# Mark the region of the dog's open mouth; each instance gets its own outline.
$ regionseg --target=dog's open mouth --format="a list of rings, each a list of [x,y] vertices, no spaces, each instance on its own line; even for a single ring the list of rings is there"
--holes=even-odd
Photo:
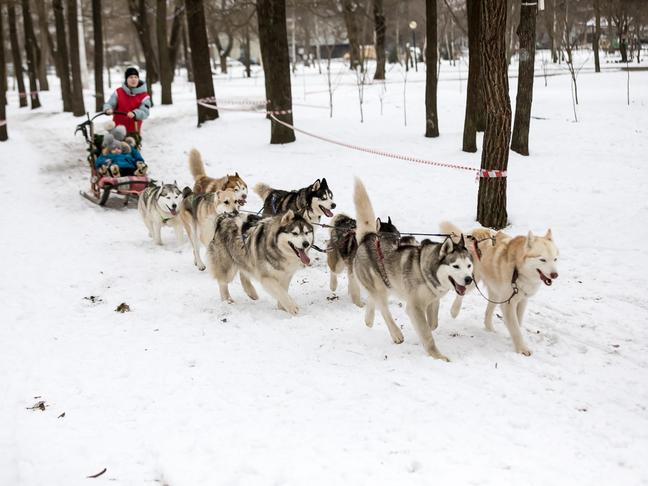
[[[239,206],[243,206],[245,205],[247,200],[244,198],[242,198],[236,201]]]
[[[289,243],[292,249],[304,265],[310,265],[310,259],[306,253],[304,249],[295,247],[292,243]]]
[[[541,279],[545,285],[550,286],[552,285],[553,281],[552,279],[543,274],[543,273],[541,270],[537,269],[538,272]]]
[[[169,212],[172,216],[176,216],[177,214],[177,209],[173,208],[169,208],[167,205],[167,208]]]
[[[324,215],[328,217],[333,217],[333,212],[329,209],[323,206],[324,205],[319,205],[320,208]]]
[[[453,285],[457,294],[461,296],[463,296],[464,295],[466,291],[466,287],[464,286],[462,286],[455,282],[453,278],[449,276],[449,279]]]

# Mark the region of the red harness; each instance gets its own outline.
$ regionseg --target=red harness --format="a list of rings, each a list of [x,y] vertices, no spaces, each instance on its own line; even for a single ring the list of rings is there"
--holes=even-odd
[[[138,109],[144,100],[149,97],[148,92],[138,93],[133,95],[129,94],[121,87],[116,90],[117,96],[117,102],[115,110],[116,111],[127,113]],[[141,126],[142,121],[139,122],[124,115],[114,114],[113,119],[116,125],[124,125],[129,133],[138,131]]]

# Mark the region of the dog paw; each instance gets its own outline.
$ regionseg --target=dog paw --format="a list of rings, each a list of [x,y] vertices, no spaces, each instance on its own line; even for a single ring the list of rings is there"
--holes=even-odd
[[[484,324],[485,326],[486,331],[494,333],[496,332],[492,323],[485,322],[487,323]]]
[[[199,264],[195,262],[194,261],[194,265],[198,268],[199,271],[203,271],[207,268],[206,267],[203,263]]]
[[[520,354],[524,356],[531,356],[532,353],[530,349],[529,349],[525,346],[519,346],[516,351]]]
[[[286,308],[285,311],[294,316],[298,314],[299,312],[299,307],[295,304],[293,303]]]
[[[362,308],[365,306],[365,303],[360,300],[354,300],[352,301],[357,307]]]
[[[404,337],[402,333],[399,329],[398,332],[392,333],[391,335],[392,339],[395,344],[400,344],[404,342]]]
[[[431,356],[435,359],[442,360],[440,361],[450,362],[450,359],[444,355],[439,353],[436,353],[438,354]]]

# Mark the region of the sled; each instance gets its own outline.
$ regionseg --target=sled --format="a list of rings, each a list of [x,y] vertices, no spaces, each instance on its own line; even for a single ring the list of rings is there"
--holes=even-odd
[[[123,205],[127,206],[131,198],[137,199],[151,181],[147,176],[126,175],[119,177],[114,177],[110,175],[100,176],[95,165],[96,159],[100,153],[103,136],[94,134],[94,120],[99,117],[107,114],[104,111],[91,117],[87,112],[87,120],[76,126],[75,134],[81,131],[88,146],[87,149],[88,153],[87,160],[90,170],[90,187],[88,191],[80,191],[80,195],[89,201],[100,206],[105,206],[111,195],[117,195],[123,197]],[[126,113],[118,112],[112,112],[116,114],[126,115]],[[137,121],[135,125],[137,128]]]

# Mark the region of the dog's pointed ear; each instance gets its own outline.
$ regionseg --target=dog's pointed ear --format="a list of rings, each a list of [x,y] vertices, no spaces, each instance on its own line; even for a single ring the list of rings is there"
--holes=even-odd
[[[289,224],[294,219],[295,215],[293,211],[292,210],[288,210],[283,216],[281,219],[281,224]]]
[[[388,224],[392,225],[392,221],[390,216],[388,216]]]
[[[321,182],[321,185],[325,187],[329,187],[328,186],[326,179],[327,178],[323,178]]]
[[[457,244],[459,248],[464,249],[465,247],[465,240],[464,235],[465,234],[461,233],[460,238]]]
[[[185,186],[182,191],[183,198],[186,198],[192,194],[192,190],[189,186]]]
[[[320,179],[318,179],[312,184],[311,188],[314,192],[315,191],[319,190],[321,183]]]
[[[173,185],[177,187],[179,186],[177,186],[177,182],[175,179]]]
[[[380,232],[382,222],[381,222],[380,218],[377,218],[376,221],[376,232]]]
[[[531,229],[528,233],[527,238],[527,248],[529,248],[530,249],[533,245],[535,237],[532,232]]]
[[[545,237],[548,240],[553,241],[552,231],[550,227],[546,232]]]
[[[235,172],[235,177],[240,178],[240,177],[238,173],[239,172]]]
[[[441,246],[440,252],[439,254],[441,259],[442,259],[448,254],[452,252],[454,247],[454,244],[451,238],[446,238],[442,245]]]

